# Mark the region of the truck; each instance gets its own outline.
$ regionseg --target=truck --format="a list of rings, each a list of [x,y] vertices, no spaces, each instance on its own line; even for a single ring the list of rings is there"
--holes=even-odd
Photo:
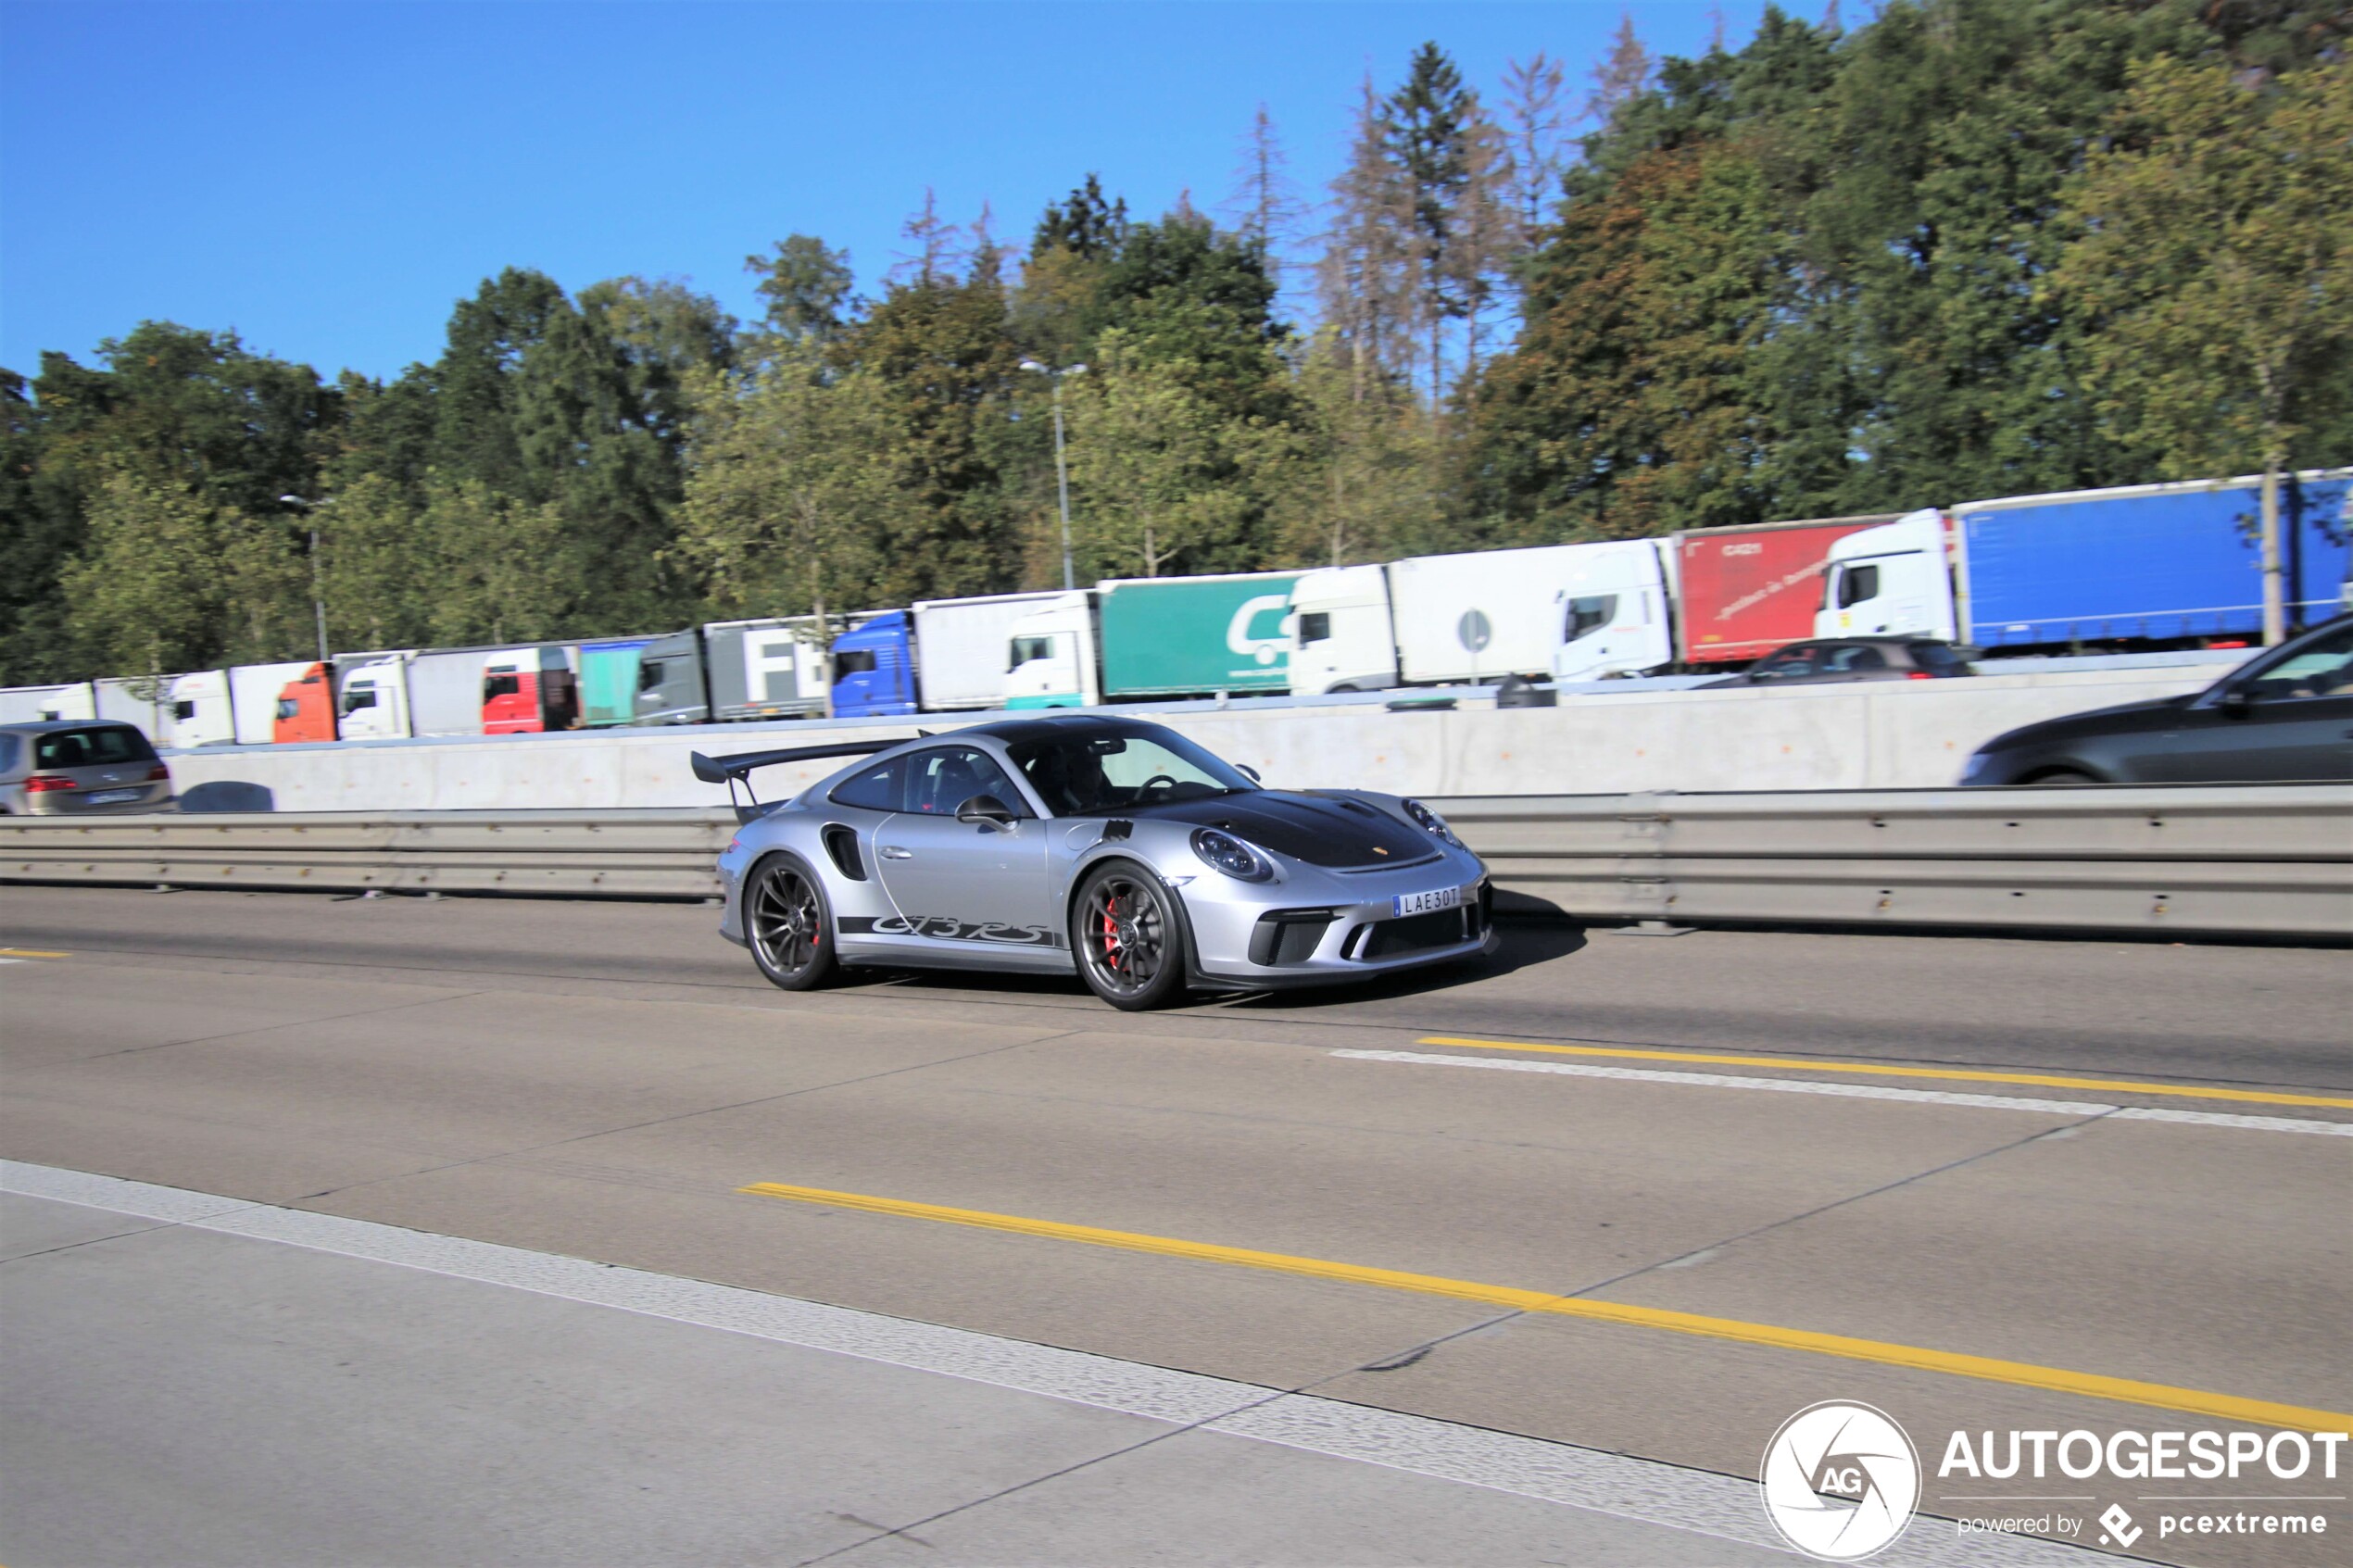
[[[1264,572],[1177,578],[1104,580],[1092,588],[1051,595],[1008,627],[1004,706],[1013,709],[1081,707],[1110,701],[1284,693],[1289,687],[1287,617],[1297,572]]]
[[[481,733],[487,734],[514,734],[568,730],[578,727],[581,715],[575,648],[566,645],[539,645],[492,652],[483,663],[481,696]]]
[[[899,716],[923,711],[952,711],[994,708],[1004,700],[1003,681],[1008,635],[1014,621],[1061,596],[1046,591],[916,602],[910,609],[877,613],[844,633],[833,646],[834,714],[837,717]]]
[[[2002,655],[2073,650],[2242,645],[2263,629],[2259,476],[1999,498],[1920,510],[1842,538],[1832,547],[1815,635],[1885,634],[1930,636]],[[2347,583],[2348,508],[2353,468],[2296,472],[2281,485],[2280,535],[2287,624],[2293,627],[2337,614]]]
[[[522,719],[538,701],[537,678],[541,649],[477,648],[381,650],[336,656],[329,662],[307,665],[278,692],[271,739],[283,743],[411,738],[486,734],[485,713],[495,700],[500,714],[511,721]],[[514,693],[489,696],[495,673],[520,676],[524,663],[533,664],[534,692],[530,706],[513,701]]]
[[[824,714],[829,693],[825,667],[835,617],[797,616],[710,623],[651,639],[639,648],[633,724],[668,724],[814,717]]]
[[[284,685],[310,666],[299,660],[192,672],[177,676],[170,682],[162,709],[164,732],[157,744],[182,750],[215,745],[268,745],[274,740],[276,701]]]
[[[90,682],[0,689],[0,724],[45,720],[91,720],[96,717],[94,686]]]
[[[1856,533],[1894,521],[1900,513],[1888,513],[1692,530],[1671,535],[1678,609],[1676,647],[1679,660],[1689,669],[1752,661],[1789,643],[1813,636],[1822,582],[1833,545]]]
[[[1668,565],[1658,540],[1566,545],[1415,558],[1381,565],[1322,568],[1300,574],[1287,606],[1290,690],[1303,695],[1491,681],[1508,675],[1574,682],[1667,668],[1674,659]]]

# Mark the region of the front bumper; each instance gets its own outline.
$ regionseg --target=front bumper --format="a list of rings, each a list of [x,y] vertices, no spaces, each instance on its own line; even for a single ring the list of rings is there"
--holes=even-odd
[[[1192,938],[1196,978],[1213,985],[1257,988],[1341,983],[1491,953],[1498,944],[1492,923],[1492,896],[1483,864],[1466,851],[1450,847],[1437,860],[1392,871],[1355,873],[1295,869],[1276,884],[1250,884],[1223,878],[1195,877],[1180,889]],[[1425,913],[1399,916],[1396,899],[1450,888],[1460,891],[1458,906]]]

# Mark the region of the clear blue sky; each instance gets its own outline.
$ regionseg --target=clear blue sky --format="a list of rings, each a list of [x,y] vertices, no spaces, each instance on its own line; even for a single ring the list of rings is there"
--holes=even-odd
[[[1542,50],[1569,63],[1579,94],[1626,8],[1621,4],[103,4],[0,0],[0,364],[31,374],[46,347],[87,360],[98,343],[150,318],[239,332],[256,350],[382,377],[436,355],[451,303],[505,265],[541,268],[569,289],[623,274],[687,279],[746,318],[756,313],[742,258],[797,230],[846,247],[870,290],[892,263],[900,224],[934,186],[943,216],[967,221],[991,203],[1000,235],[1024,243],[1038,212],[1093,169],[1141,216],[1162,212],[1185,190],[1212,208],[1230,191],[1239,139],[1259,102],[1268,104],[1302,185],[1315,194],[1338,169],[1358,81],[1394,85],[1413,47],[1434,37],[1492,101],[1506,61]],[[1647,1],[1630,6],[1639,33],[1656,54],[1704,50],[1720,7]],[[1723,0],[1722,21],[1734,46],[1754,29],[1756,0]]]

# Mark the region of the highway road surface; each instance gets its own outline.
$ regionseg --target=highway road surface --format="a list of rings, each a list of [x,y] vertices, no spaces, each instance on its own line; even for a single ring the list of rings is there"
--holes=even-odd
[[[2353,1559],[2353,1449],[2332,1440],[2353,1401],[2353,958],[2342,948],[1713,932],[1668,939],[1514,924],[1496,960],[1360,991],[1223,1000],[1156,1015],[1117,1014],[1070,984],[882,975],[808,997],[769,989],[700,906],[6,887],[0,903],[0,1561],[8,1563],[1687,1563],[1795,1562],[1756,1485],[1768,1443],[1807,1406],[1843,1400],[1884,1411],[1916,1453],[1917,1517],[1877,1562],[2340,1563]],[[1905,1461],[1816,1450],[1805,1489],[1849,1532],[1899,1492]],[[2261,1450],[2227,1476],[2128,1474],[2132,1456],[2207,1433]],[[2012,1433],[2050,1462],[1999,1474]]]

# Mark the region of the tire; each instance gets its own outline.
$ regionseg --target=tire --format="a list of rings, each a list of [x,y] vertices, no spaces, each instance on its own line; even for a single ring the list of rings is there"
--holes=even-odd
[[[1179,1000],[1185,994],[1188,964],[1187,930],[1174,893],[1140,866],[1124,859],[1100,863],[1083,879],[1070,910],[1070,937],[1078,970],[1097,997],[1121,1010],[1139,1011],[1160,1008]]]
[[[2031,780],[2031,787],[2054,787],[2095,784],[2101,781],[2081,771],[2061,769],[2046,771]]]
[[[743,897],[744,932],[758,969],[773,985],[788,991],[809,991],[830,984],[840,975],[830,908],[821,881],[797,859],[779,855],[760,862]]]

